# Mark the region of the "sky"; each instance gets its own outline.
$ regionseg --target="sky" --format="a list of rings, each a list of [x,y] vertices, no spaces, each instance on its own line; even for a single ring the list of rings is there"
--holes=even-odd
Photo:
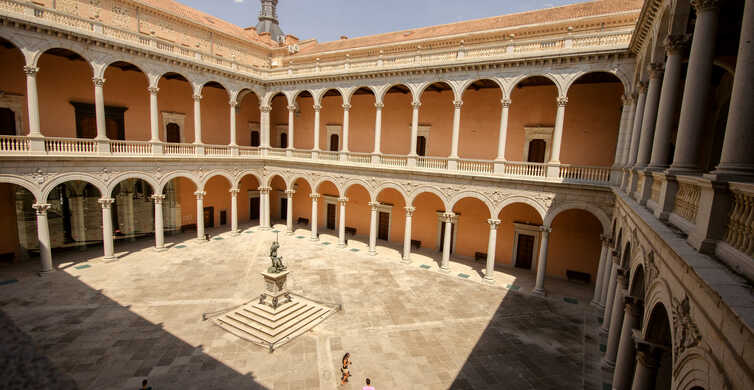
[[[278,15],[282,30],[303,40],[313,38],[321,42],[336,40],[342,36],[355,37],[448,23],[576,3],[585,0],[377,0],[278,0]],[[182,3],[242,27],[256,26],[261,0],[176,0]]]

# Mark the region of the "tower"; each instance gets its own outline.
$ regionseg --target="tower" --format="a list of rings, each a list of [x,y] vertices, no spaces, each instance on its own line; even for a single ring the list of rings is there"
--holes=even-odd
[[[278,0],[261,0],[261,9],[259,15],[259,21],[255,28],[258,33],[269,33],[272,40],[280,42],[284,38],[284,34],[279,26],[276,9]]]

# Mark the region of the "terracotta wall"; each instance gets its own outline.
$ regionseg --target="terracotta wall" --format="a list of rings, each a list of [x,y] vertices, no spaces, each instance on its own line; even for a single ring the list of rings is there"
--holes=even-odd
[[[26,87],[25,76],[23,69],[25,62],[24,58],[19,49],[0,47],[0,58],[3,58],[0,62],[0,90],[10,94],[21,95],[24,101],[24,105],[22,124],[22,129],[17,129],[18,134],[28,134],[28,112],[26,108]]]
[[[5,227],[0,235],[0,255],[11,253],[15,253],[19,242],[18,234],[17,219],[15,194],[16,186],[12,184],[0,183],[0,221],[2,221]]]

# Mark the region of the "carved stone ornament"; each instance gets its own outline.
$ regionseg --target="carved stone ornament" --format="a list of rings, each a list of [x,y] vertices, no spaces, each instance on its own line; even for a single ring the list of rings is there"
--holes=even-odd
[[[163,175],[159,167],[156,167],[153,172],[153,176],[157,179],[159,180]]]
[[[102,180],[102,181],[106,183],[110,181],[110,180],[115,174],[115,172],[110,172],[107,168],[103,168],[99,175]]]
[[[648,286],[659,276],[659,269],[654,258],[654,254],[650,252],[647,257],[646,264],[647,273],[648,277]]]
[[[48,174],[44,173],[40,168],[37,168],[37,170],[30,174],[32,181],[33,181],[41,185],[47,181]]]
[[[701,339],[697,325],[694,322],[690,313],[690,303],[687,295],[681,300],[674,298],[672,310],[674,331],[674,355],[676,359],[688,349],[698,345]]]

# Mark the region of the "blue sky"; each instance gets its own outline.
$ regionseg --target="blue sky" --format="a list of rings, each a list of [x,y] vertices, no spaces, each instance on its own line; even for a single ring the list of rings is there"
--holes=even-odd
[[[321,42],[336,40],[342,35],[354,37],[447,23],[581,2],[577,0],[371,0],[279,0],[278,11],[281,27],[285,33],[294,35],[301,39],[315,38]],[[260,0],[177,0],[182,3],[243,27],[256,25],[260,4]]]

